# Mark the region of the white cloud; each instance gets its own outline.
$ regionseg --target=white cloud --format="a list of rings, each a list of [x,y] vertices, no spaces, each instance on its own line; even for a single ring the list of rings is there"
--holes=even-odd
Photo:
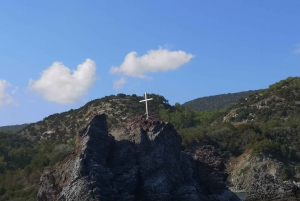
[[[5,80],[0,80],[0,108],[4,106],[5,105],[10,104],[15,102],[14,100],[9,94],[5,93],[5,90],[6,88],[11,86],[11,84]]]
[[[294,54],[300,54],[300,48],[296,48],[294,51]]]
[[[114,81],[114,85],[112,86],[116,89],[120,89],[127,81],[126,78],[123,77],[118,80]]]
[[[64,66],[62,62],[55,62],[47,69],[42,73],[40,79],[36,80],[30,79],[29,82],[29,89],[37,92],[42,95],[44,99],[48,101],[55,102],[61,104],[71,104],[77,102],[81,98],[87,93],[89,88],[94,84],[96,71],[96,65],[94,61],[90,59],[86,59],[86,61],[79,65],[75,71],[71,71],[68,67]]]
[[[16,88],[10,93],[15,94],[16,94],[16,93],[18,89],[18,87],[14,87]]]
[[[138,58],[137,52],[131,52],[127,54],[124,61],[120,66],[121,67],[113,66],[110,70],[110,74],[119,74],[124,76],[128,76],[142,78],[146,77],[145,73],[152,72],[163,71],[174,70],[187,63],[195,56],[180,50],[178,51],[170,51],[166,49],[160,48],[157,50],[151,50],[146,54]]]

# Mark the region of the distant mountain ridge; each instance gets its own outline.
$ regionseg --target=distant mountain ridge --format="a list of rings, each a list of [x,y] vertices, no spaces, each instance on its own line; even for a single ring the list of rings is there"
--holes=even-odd
[[[25,123],[25,124],[18,125],[14,125],[2,126],[0,127],[0,131],[18,131],[23,129],[24,128],[30,124]]]
[[[249,96],[250,94],[255,93],[261,91],[259,90],[250,90],[248,91],[239,92],[235,93],[231,93],[216,95],[205,97],[198,98],[184,103],[183,106],[184,106],[192,110],[201,111],[209,111],[220,110],[226,107],[228,107],[232,104],[236,102],[241,98],[245,98]]]

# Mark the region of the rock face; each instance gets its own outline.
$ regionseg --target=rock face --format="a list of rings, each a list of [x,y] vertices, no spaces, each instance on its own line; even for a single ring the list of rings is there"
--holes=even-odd
[[[265,154],[260,154],[254,157],[251,157],[250,153],[245,153],[237,158],[235,164],[233,160],[232,163],[228,163],[226,166],[230,168],[226,171],[230,174],[227,180],[227,186],[229,186],[232,191],[242,191],[247,192],[253,182],[259,178],[262,173],[266,173],[275,176],[279,177],[281,169],[285,167],[283,163],[277,160],[272,158]]]
[[[290,181],[284,181],[277,178],[273,176],[268,174],[264,174],[251,185],[246,195],[246,200],[249,201],[263,200],[290,201],[297,200],[300,196],[300,189],[294,184]]]
[[[220,156],[216,151],[214,147],[210,145],[207,145],[197,150],[194,156],[196,167],[201,183],[206,184],[203,188],[204,191],[208,196],[211,200],[232,200],[235,196],[232,192],[228,190],[225,184],[226,178],[227,180],[228,175],[225,171],[225,165],[223,160]]]
[[[232,201],[239,200],[234,194],[225,188],[213,190],[205,186],[207,179],[201,179],[201,169],[199,165],[196,172],[195,162],[191,156],[181,151],[181,139],[171,124],[163,122],[153,118],[146,119],[142,117],[131,120],[127,124],[108,133],[105,115],[97,115],[85,128],[80,131],[77,140],[76,150],[54,169],[45,171],[41,178],[38,196],[38,201],[86,201],[110,200],[133,201],[160,200],[164,201],[171,200],[203,200],[207,201],[211,200],[218,201],[224,200]],[[211,171],[212,164],[208,164],[209,169],[211,170],[210,175],[215,171]],[[220,177],[219,176],[210,177],[216,179]],[[203,165],[208,161],[202,161]]]

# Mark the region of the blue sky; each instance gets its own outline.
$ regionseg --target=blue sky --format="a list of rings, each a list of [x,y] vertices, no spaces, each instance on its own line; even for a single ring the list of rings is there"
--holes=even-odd
[[[109,95],[121,93],[141,95],[145,92],[163,95],[172,105],[176,102],[182,103],[199,97],[266,88],[271,84],[291,76],[299,76],[300,52],[300,28],[299,24],[300,14],[300,1],[285,2],[275,0],[257,1],[229,1],[225,0],[207,1],[188,0],[184,1],[77,1],[28,1],[12,1],[0,1],[0,126],[36,122],[53,113],[58,113],[83,106],[86,102]]]

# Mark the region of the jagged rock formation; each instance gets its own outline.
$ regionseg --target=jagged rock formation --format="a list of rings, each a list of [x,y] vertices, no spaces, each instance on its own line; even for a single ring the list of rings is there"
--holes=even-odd
[[[251,185],[246,195],[246,200],[249,201],[265,200],[288,201],[299,200],[296,198],[299,198],[300,188],[298,187],[290,181],[284,181],[273,176],[268,174],[264,174]]]
[[[199,173],[200,182],[205,184],[204,191],[208,194],[222,194],[222,192],[227,190],[225,183],[227,176],[224,172],[225,166],[222,159],[219,156],[215,150],[214,146],[208,145],[197,150],[194,157],[196,165],[197,170]]]
[[[38,194],[38,201],[55,201],[62,200],[83,201],[87,200],[91,201],[104,200],[140,201],[153,200],[183,200],[232,201],[239,200],[234,194],[226,189],[211,192],[205,187],[206,183],[201,182],[201,175],[197,173],[193,158],[189,155],[181,151],[181,139],[171,124],[163,122],[153,118],[146,120],[143,117],[134,119],[130,121],[122,127],[116,128],[109,134],[107,128],[105,115],[97,115],[87,126],[80,131],[77,140],[76,150],[53,170],[45,171],[40,180],[40,186]],[[211,168],[211,164],[206,165]],[[198,166],[198,171],[202,171]],[[214,170],[209,173],[213,174]],[[202,161],[204,165],[206,161]],[[202,175],[204,177],[208,175]]]

